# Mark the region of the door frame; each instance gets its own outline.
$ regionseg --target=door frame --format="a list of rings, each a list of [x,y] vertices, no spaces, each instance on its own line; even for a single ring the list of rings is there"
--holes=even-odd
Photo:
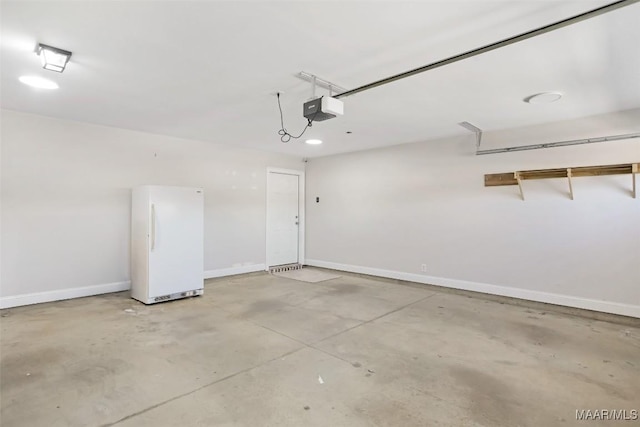
[[[266,176],[266,182],[265,203],[266,207],[265,216],[265,270],[268,271],[270,267],[269,240],[269,195],[270,180],[269,178],[271,173],[277,173],[298,176],[298,210],[299,214],[298,235],[298,263],[302,265],[305,263],[305,176],[305,172],[301,170],[297,170],[269,167],[267,167]]]

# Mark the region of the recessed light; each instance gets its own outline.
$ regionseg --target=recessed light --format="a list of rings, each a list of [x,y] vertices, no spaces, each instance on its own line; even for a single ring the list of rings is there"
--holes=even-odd
[[[316,139],[309,139],[305,141],[308,144],[313,145],[317,145],[322,144],[322,140]]]
[[[555,102],[562,98],[563,94],[559,92],[543,92],[526,97],[523,101],[532,104],[543,104]]]
[[[55,89],[59,88],[58,84],[50,80],[41,77],[35,76],[21,76],[19,78],[20,82],[32,87],[44,89]]]

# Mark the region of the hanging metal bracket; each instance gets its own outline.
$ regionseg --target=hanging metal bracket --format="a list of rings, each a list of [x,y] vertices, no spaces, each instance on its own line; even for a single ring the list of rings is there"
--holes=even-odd
[[[480,147],[482,136],[482,130],[468,122],[464,121],[459,123],[458,124],[468,130],[475,133],[476,137],[476,149],[479,149]]]
[[[315,91],[316,87],[320,87],[325,89],[329,91],[329,96],[333,96],[334,93],[338,92],[342,92],[346,91],[346,89],[329,81],[307,72],[302,71],[295,75],[300,79],[312,83],[312,98],[315,98]]]

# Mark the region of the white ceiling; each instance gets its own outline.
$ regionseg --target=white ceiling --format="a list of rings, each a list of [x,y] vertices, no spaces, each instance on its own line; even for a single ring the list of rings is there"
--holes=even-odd
[[[469,133],[456,124],[466,120],[485,130],[517,127],[640,107],[640,3],[508,47],[345,98],[345,116],[317,123],[304,136],[324,139],[322,146],[309,146],[301,142],[281,143],[277,134],[280,124],[274,92],[281,91],[286,126],[293,134],[303,129],[302,104],[310,95],[310,85],[293,76],[305,70],[349,89],[589,10],[610,1],[517,1],[339,2],[317,1],[294,2],[148,1],[2,1],[1,98],[3,108],[142,131],[311,157]],[[72,60],[63,74],[43,70],[33,50],[37,41],[74,52]],[[17,82],[21,75],[39,75],[57,81],[61,88],[52,92],[34,89]],[[566,97],[553,105],[532,105],[521,102],[526,95],[549,90],[564,92]]]

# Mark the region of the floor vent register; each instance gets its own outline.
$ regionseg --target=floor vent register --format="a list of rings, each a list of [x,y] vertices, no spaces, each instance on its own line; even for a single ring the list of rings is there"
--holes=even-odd
[[[302,269],[303,266],[300,264],[289,264],[287,265],[283,265],[271,267],[270,266],[269,271],[271,274],[275,273],[279,273],[289,271],[298,270]]]

